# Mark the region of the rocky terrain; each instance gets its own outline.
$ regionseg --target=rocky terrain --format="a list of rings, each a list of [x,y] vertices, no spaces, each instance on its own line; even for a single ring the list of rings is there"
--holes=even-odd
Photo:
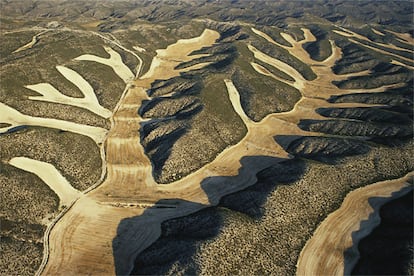
[[[319,224],[339,207],[348,192],[379,181],[400,178],[413,170],[413,41],[412,3],[408,1],[368,1],[358,2],[322,0],[310,2],[229,0],[209,1],[181,0],[107,1],[26,0],[22,1],[0,0],[0,188],[1,250],[5,256],[0,263],[1,274],[65,273],[120,274],[294,274],[300,252]],[[381,256],[371,246],[400,230],[410,237],[409,226],[391,227],[387,213],[410,209],[413,200],[405,197],[389,211],[380,211],[384,222],[359,244],[361,259],[352,272],[356,274],[379,273]],[[36,172],[35,166],[19,167],[13,160],[20,157],[49,164],[77,193],[71,204],[62,204],[65,194]],[[398,250],[403,261],[389,270],[390,274],[406,274],[412,269],[410,243],[405,238]],[[59,247],[70,248],[75,253],[67,255]],[[392,242],[380,242],[387,249]]]

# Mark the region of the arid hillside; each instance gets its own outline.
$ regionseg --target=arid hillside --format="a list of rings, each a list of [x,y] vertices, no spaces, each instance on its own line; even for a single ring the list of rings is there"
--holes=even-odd
[[[409,273],[412,268],[412,230],[406,221],[412,201],[413,177],[413,76],[414,64],[412,3],[408,1],[338,1],[160,0],[130,1],[0,0],[0,189],[1,249],[0,274],[41,274],[148,275],[181,274],[229,275],[264,274],[291,275],[311,271],[316,274],[362,273],[376,271],[382,257],[371,248],[378,240],[395,237],[395,230],[402,233],[398,241],[402,261],[388,272],[393,274]],[[388,212],[400,213],[401,227],[392,227]],[[393,243],[381,240],[382,249]]]

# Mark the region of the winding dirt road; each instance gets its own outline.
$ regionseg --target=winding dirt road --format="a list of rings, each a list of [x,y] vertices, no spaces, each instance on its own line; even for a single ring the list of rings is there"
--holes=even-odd
[[[25,50],[30,49],[39,41],[39,37],[45,33],[49,31],[49,30],[46,29],[39,33],[33,36],[31,41],[24,45],[13,51],[13,53],[17,53]]]

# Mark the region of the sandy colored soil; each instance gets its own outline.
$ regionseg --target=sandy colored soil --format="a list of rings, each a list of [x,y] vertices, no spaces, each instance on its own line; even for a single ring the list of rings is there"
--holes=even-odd
[[[279,81],[289,85],[294,86],[295,84],[295,82],[290,81],[277,76],[272,73],[264,67],[261,65],[254,62],[250,62],[251,66],[259,73],[273,78]],[[262,55],[257,55],[256,58],[260,57],[264,58],[263,57]],[[270,61],[269,62],[265,62],[269,64],[273,62]],[[266,57],[265,60],[267,60]]]
[[[353,39],[348,39],[352,42],[359,45],[363,46],[367,48],[378,52],[382,54],[389,55],[398,58],[407,62],[408,62],[412,63],[412,59],[404,57],[400,55],[389,52],[372,46],[367,45]],[[404,66],[406,65],[405,63]]]
[[[252,123],[252,121],[247,115],[241,105],[240,96],[240,95],[236,88],[231,80],[225,79],[227,80],[224,80],[227,90],[228,90],[229,98],[235,111],[243,121],[244,122],[246,126]]]
[[[139,46],[133,46],[133,49],[141,53],[143,52],[147,52],[145,51],[147,50]]]
[[[414,39],[410,34],[406,33],[400,33],[389,30],[386,30],[386,32],[388,32],[398,37],[400,42],[410,45],[414,45]]]
[[[80,25],[84,27],[84,28],[91,29],[95,29],[103,22],[105,21],[102,20],[95,20],[97,21],[92,21],[85,24]]]
[[[15,50],[13,53],[17,53],[25,50],[30,49],[38,42],[39,38],[39,36],[47,32],[47,30],[45,30],[33,36],[31,41]]]
[[[392,60],[391,63],[396,65],[403,66],[411,70],[414,70],[414,66],[410,66],[395,60]]]
[[[24,157],[15,157],[10,160],[9,164],[18,168],[35,174],[40,178],[59,196],[60,206],[66,206],[70,205],[73,201],[79,198],[82,194],[76,189],[71,186],[67,179],[63,177],[59,171],[52,165],[48,163]]]
[[[105,51],[111,56],[108,59],[88,54],[77,57],[75,60],[84,61],[92,61],[104,64],[110,66],[119,77],[126,83],[127,83],[133,80],[135,76],[134,75],[131,71],[122,61],[120,54],[115,51],[111,48],[107,46],[104,46]]]
[[[341,27],[337,27],[343,30],[343,31],[336,30],[332,31],[345,37],[349,37],[349,41],[375,51],[382,54],[395,57],[399,59],[407,62],[411,64],[413,63],[413,60],[397,54],[372,46],[371,46],[373,44],[384,48],[389,49],[408,52],[410,53],[414,53],[412,49],[403,48],[392,44],[387,44],[375,42],[366,37],[347,29]],[[411,37],[400,34],[394,32],[388,31],[401,38],[404,40],[399,39],[399,41],[412,47],[414,41]],[[410,69],[413,66],[401,62],[400,61],[398,65],[406,67]],[[371,45],[370,45],[362,43],[361,41],[369,42]],[[353,38],[359,39],[359,41],[354,39]]]
[[[399,179],[379,182],[353,191],[347,195],[339,209],[332,213],[321,223],[303,249],[298,260],[297,267],[297,275],[349,275],[358,259],[358,255],[357,250],[359,241],[366,236],[380,223],[379,210],[382,205],[393,199],[412,191],[412,186],[409,182],[414,177],[414,171]],[[344,252],[352,247],[354,254],[349,254],[349,257],[344,257]]]
[[[376,29],[372,28],[370,29],[376,34],[381,36],[385,36],[385,34]]]
[[[32,85],[27,85],[26,88],[30,89],[42,95],[40,96],[30,96],[29,99],[69,105],[87,109],[102,117],[107,118],[111,116],[112,112],[100,105],[96,96],[93,88],[83,77],[73,70],[63,66],[57,66],[56,68],[64,77],[77,86],[84,96],[83,98],[76,98],[67,96],[63,94],[54,87],[47,83],[43,83]],[[35,117],[23,114],[12,108],[0,102],[0,122],[10,125],[0,129],[0,133],[5,133],[16,127],[28,125],[29,126],[37,126],[53,128],[68,131],[87,136],[94,140],[99,147],[104,141],[108,131],[102,128],[86,125],[79,124],[67,121],[48,118]],[[82,55],[75,60],[85,60],[103,63],[111,67],[117,75],[127,83],[135,78],[131,71],[122,61],[121,55],[111,48],[106,46],[104,47],[110,56],[109,60],[92,55]],[[142,66],[142,60],[137,56],[140,61]]]
[[[291,66],[277,59],[271,57],[265,54],[254,47],[255,46],[250,45],[248,47],[250,51],[254,54],[254,57],[261,61],[262,61],[278,69],[292,77],[295,81],[292,85],[296,88],[299,89],[303,88],[303,84],[305,80],[301,74],[295,69]],[[282,82],[288,83],[290,83],[286,81]]]
[[[75,85],[77,86],[84,96],[83,98],[76,98],[67,96],[58,91],[57,89],[48,83],[41,83],[33,85],[26,85],[25,87],[34,91],[41,94],[43,96],[30,96],[29,99],[34,100],[65,104],[82,108],[89,110],[98,115],[104,118],[109,118],[113,112],[105,108],[100,105],[96,96],[94,90],[90,84],[80,75],[75,71],[66,67],[62,66],[56,66],[57,70],[67,79]]]
[[[107,178],[104,183],[75,202],[54,226],[49,237],[50,247],[49,258],[46,266],[39,269],[46,275],[69,274],[115,274],[115,260],[117,260],[117,274],[128,274],[138,253],[155,241],[159,237],[161,222],[171,218],[187,215],[207,206],[216,205],[222,196],[238,191],[257,182],[256,173],[278,162],[291,158],[280,145],[274,142],[274,135],[322,135],[298,129],[297,123],[299,119],[316,119],[321,117],[313,110],[325,106],[370,106],[359,104],[331,104],[323,100],[331,96],[349,93],[353,90],[340,90],[330,81],[345,79],[353,74],[340,76],[333,74],[332,67],[342,56],[341,50],[331,41],[332,55],[324,61],[318,62],[312,60],[301,45],[315,38],[306,31],[305,40],[288,47],[291,54],[300,59],[307,60],[318,77],[312,81],[306,81],[298,72],[294,72],[288,64],[263,57],[263,61],[293,74],[296,82],[300,80],[300,90],[303,97],[292,111],[278,114],[270,114],[258,123],[252,123],[243,110],[240,104],[240,96],[231,81],[224,80],[234,109],[244,121],[248,130],[246,136],[237,144],[226,149],[211,162],[192,174],[168,185],[159,185],[153,180],[151,163],[140,143],[139,129],[140,123],[144,121],[137,113],[142,101],[149,98],[145,91],[155,79],[167,79],[193,67],[177,70],[173,69],[180,63],[200,56],[188,56],[195,50],[212,45],[219,36],[217,32],[205,30],[200,37],[180,41],[162,50],[158,50],[148,72],[134,82],[133,88],[128,88],[115,109],[112,118],[113,125],[107,136],[105,147],[106,151]],[[85,54],[82,59],[108,64],[108,60]],[[235,176],[227,179],[224,186],[222,176]],[[158,202],[165,199],[174,199],[165,203]],[[369,73],[364,71],[361,75]]]
[[[340,48],[336,47],[334,41],[330,40],[331,45],[332,49],[332,53],[330,57],[322,61],[317,61],[312,59],[307,51],[304,50],[303,45],[306,43],[316,41],[315,36],[311,33],[309,29],[305,28],[300,28],[304,33],[304,40],[296,41],[291,35],[282,32],[281,35],[285,40],[289,42],[292,46],[286,46],[276,42],[268,35],[254,28],[250,28],[254,33],[262,37],[271,43],[288,51],[292,55],[296,57],[303,62],[309,65],[313,65],[313,67],[320,65],[333,66],[336,60],[336,57],[341,54]]]
[[[334,30],[334,32],[343,36],[348,37],[353,37],[379,46],[400,51],[404,51],[406,52],[413,53],[414,51],[410,49],[399,47],[392,44],[387,44],[375,42],[366,37],[349,30],[341,27],[341,29],[345,30],[345,32],[343,31]]]
[[[12,108],[0,102],[0,122],[5,123],[11,125],[4,128],[0,128],[0,134],[7,132],[13,128],[21,126],[37,126],[58,129],[65,131],[69,131],[75,133],[87,136],[94,140],[98,144],[102,144],[107,133],[107,130],[103,128],[86,125],[79,124],[67,121],[49,118],[44,118],[31,116],[23,114]]]
[[[180,70],[173,69],[180,63],[207,56],[203,54],[189,56],[194,49],[200,49],[204,46],[210,46],[219,38],[219,34],[213,30],[206,29],[199,38],[185,39],[178,40],[177,43],[170,45],[165,49],[160,49],[156,51],[157,55],[153,59],[149,70],[140,78],[144,80],[168,79],[179,75],[180,72],[191,70],[203,67],[210,63],[202,63],[198,65]]]
[[[179,58],[186,61],[196,57],[186,57],[189,53],[204,46],[210,46],[218,37],[218,33],[211,31],[205,31],[201,38],[188,40],[181,40],[177,42],[185,52],[178,52],[176,47],[170,47],[165,50],[175,54],[174,59],[179,61],[169,61],[164,59],[161,66],[150,69],[151,75],[147,73],[145,78],[136,81],[134,90],[130,88],[117,107],[112,119],[114,124],[108,135],[106,142],[107,179],[100,187],[79,200],[62,218],[56,225],[50,235],[50,258],[44,274],[69,273],[84,273],[88,271],[95,273],[114,274],[114,266],[112,240],[117,234],[117,228],[121,219],[142,214],[147,207],[151,206],[159,199],[164,197],[162,192],[154,193],[157,186],[152,176],[152,167],[140,143],[139,130],[142,119],[138,117],[137,112],[142,100],[149,98],[145,91],[153,80],[164,73],[166,69],[173,70],[172,75],[180,75],[172,69],[180,63]],[[149,230],[143,237],[143,246],[148,245],[160,234],[156,227]],[[127,250],[137,251],[135,246],[128,245],[125,251],[125,259],[132,263],[134,254]],[[93,60],[99,62],[104,61],[98,58]],[[204,203],[209,201],[204,195]],[[126,241],[131,241],[131,237],[126,237]],[[135,241],[137,245],[140,245],[140,241]],[[91,237],[90,233],[94,233]]]

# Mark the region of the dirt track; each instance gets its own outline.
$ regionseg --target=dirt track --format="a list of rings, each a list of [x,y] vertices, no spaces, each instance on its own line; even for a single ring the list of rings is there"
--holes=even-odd
[[[25,50],[30,49],[39,41],[39,37],[43,34],[49,31],[47,30],[45,30],[33,36],[31,41],[24,45],[13,51],[13,53],[17,53]]]

